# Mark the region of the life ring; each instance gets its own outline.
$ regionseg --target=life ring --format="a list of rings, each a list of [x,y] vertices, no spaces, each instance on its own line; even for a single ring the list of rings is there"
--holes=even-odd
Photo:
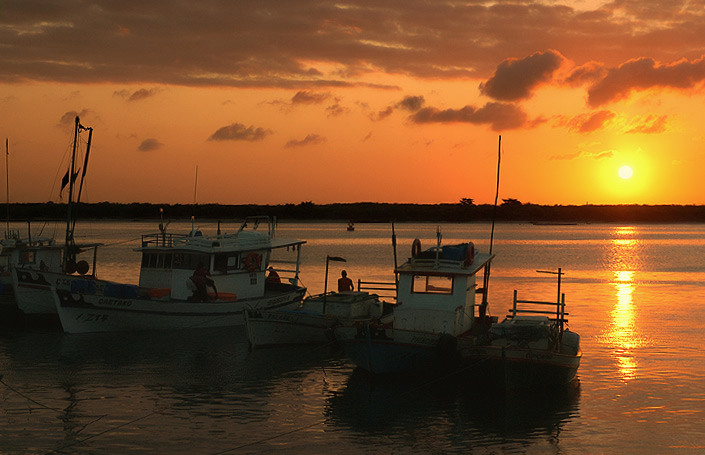
[[[464,264],[465,266],[469,266],[474,260],[475,256],[475,251],[474,244],[473,242],[469,242],[466,248],[466,252]]]
[[[259,269],[261,264],[261,255],[257,253],[253,252],[246,257],[245,262],[245,267],[248,271],[253,272]]]
[[[421,244],[420,240],[417,238],[413,241],[412,245],[411,252],[412,257],[416,257],[421,251]]]

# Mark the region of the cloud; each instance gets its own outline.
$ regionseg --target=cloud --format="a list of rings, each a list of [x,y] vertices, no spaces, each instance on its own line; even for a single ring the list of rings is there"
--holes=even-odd
[[[251,126],[247,127],[240,123],[234,123],[230,125],[220,128],[207,139],[211,141],[238,140],[251,141],[258,141],[262,140],[268,135],[272,134],[272,131],[264,128]]]
[[[645,118],[640,118],[636,120],[636,125],[628,129],[625,133],[641,133],[646,134],[661,133],[666,131],[667,121],[668,116],[664,115],[660,116],[650,115]]]
[[[413,112],[417,111],[422,108],[425,103],[425,100],[423,96],[407,96],[398,103],[397,103],[396,107],[407,110]]]
[[[572,131],[576,131],[580,133],[589,133],[602,128],[612,120],[617,115],[613,112],[608,110],[602,110],[600,111],[583,114],[568,118],[561,118],[558,123],[559,126],[564,126]]]
[[[301,147],[309,145],[315,145],[323,143],[326,141],[326,138],[321,136],[317,134],[308,134],[305,138],[301,140],[297,140],[293,139],[288,141],[287,142],[284,147],[289,148]]]
[[[548,158],[551,160],[563,160],[570,161],[575,160],[581,158],[590,158],[594,159],[599,160],[610,158],[614,155],[614,151],[591,152],[579,151],[567,153],[560,155],[555,155]]]
[[[306,90],[298,91],[291,99],[291,105],[304,104],[320,104],[332,96],[330,93],[318,93]]]
[[[394,108],[391,106],[389,106],[375,113],[373,113],[369,114],[370,119],[374,121],[379,121],[384,119],[388,117],[394,112]]]
[[[616,67],[609,69],[604,77],[588,88],[588,104],[595,107],[623,99],[628,97],[632,91],[641,91],[656,87],[680,89],[690,89],[705,80],[705,56],[691,61],[683,60],[668,64],[659,64],[653,58],[642,57],[630,60]]]
[[[514,101],[529,98],[536,87],[543,83],[550,81],[554,73],[566,59],[560,53],[554,50],[549,50],[535,53],[522,59],[511,58],[500,63],[493,76],[479,86],[481,93],[498,100],[507,101]]]
[[[143,152],[156,150],[161,148],[164,144],[163,144],[156,139],[154,138],[149,138],[142,141],[142,143],[138,146],[138,150]]]
[[[40,8],[35,1],[12,2],[11,14],[4,14],[0,38],[3,45],[3,63],[0,67],[0,82],[36,81],[155,84],[198,86],[274,87],[314,90],[324,87],[371,85],[363,76],[378,74],[401,74],[416,78],[453,79],[487,79],[487,93],[507,99],[526,95],[559,55],[547,50],[534,57],[537,67],[529,67],[528,80],[520,80],[517,73],[504,73],[533,59],[507,60],[500,69],[496,65],[508,56],[533,54],[536,50],[556,49],[580,63],[608,55],[613,63],[644,55],[669,60],[691,49],[705,49],[705,35],[700,28],[705,16],[701,2],[647,2],[625,1],[606,2],[597,9],[589,10],[588,2],[518,0],[511,2],[469,2],[408,0],[401,9],[393,2],[369,2],[351,0],[343,6],[317,0],[290,2],[251,2],[243,5],[215,0],[201,0],[197,9],[192,2],[174,2],[167,8],[158,0],[142,0],[135,9],[102,1],[92,8],[84,8],[80,2],[56,2]],[[516,89],[501,83],[507,79],[520,81]],[[188,17],[188,27],[174,27],[184,21]],[[79,54],[74,43],[81,42]]]
[[[512,104],[491,102],[480,108],[476,108],[472,106],[468,106],[458,109],[446,109],[442,110],[432,107],[427,107],[421,109],[411,116],[411,120],[416,123],[456,123],[489,124],[494,131],[508,130],[518,128],[526,124],[527,120],[527,115],[522,109]]]
[[[349,109],[343,106],[339,103],[339,100],[335,100],[337,101],[333,104],[327,107],[326,110],[328,117],[337,117],[341,115],[345,114],[349,112]]]
[[[62,115],[59,121],[59,126],[63,127],[75,124],[76,117],[85,117],[91,114],[91,111],[87,109],[84,109],[79,112],[75,111],[68,111]]]
[[[149,98],[155,95],[162,90],[158,88],[145,89],[139,89],[131,93],[129,90],[121,90],[113,92],[113,95],[119,97],[126,99],[129,102],[139,101],[144,99]]]

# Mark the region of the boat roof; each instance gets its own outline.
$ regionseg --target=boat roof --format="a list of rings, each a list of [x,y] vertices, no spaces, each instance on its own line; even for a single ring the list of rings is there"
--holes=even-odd
[[[266,232],[248,231],[242,231],[232,234],[209,235],[187,234],[170,234],[156,233],[143,236],[141,246],[135,249],[136,251],[167,250],[178,250],[210,253],[227,252],[242,252],[267,249],[274,249],[301,245],[307,242],[302,240],[271,238]]]
[[[493,254],[485,253],[475,253],[472,263],[466,264],[464,259],[444,258],[441,254],[437,260],[434,252],[428,255],[429,250],[417,256],[418,257],[411,258],[405,263],[396,268],[396,273],[430,275],[462,275],[469,276],[474,275],[495,257]]]

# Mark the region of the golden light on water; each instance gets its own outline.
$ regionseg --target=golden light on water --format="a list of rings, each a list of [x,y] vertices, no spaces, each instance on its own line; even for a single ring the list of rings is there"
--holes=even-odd
[[[616,294],[616,302],[610,313],[610,324],[603,338],[605,342],[612,348],[612,356],[615,358],[621,379],[626,382],[636,377],[638,370],[638,362],[633,352],[634,349],[644,345],[645,341],[644,337],[640,335],[636,321],[637,311],[633,296],[636,288],[635,276],[639,270],[640,260],[639,253],[641,246],[639,242],[637,229],[630,227],[620,227],[614,231],[609,254],[608,265],[613,274],[613,283]]]

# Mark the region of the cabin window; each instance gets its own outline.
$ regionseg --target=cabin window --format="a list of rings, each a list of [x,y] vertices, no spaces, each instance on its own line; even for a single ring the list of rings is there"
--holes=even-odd
[[[214,271],[221,273],[227,273],[238,269],[239,263],[237,254],[216,254],[214,257]]]
[[[173,259],[173,268],[180,269],[195,270],[198,264],[201,263],[206,267],[209,268],[210,264],[210,260],[209,255],[205,254],[191,253],[175,253]]]
[[[23,264],[34,264],[36,261],[36,255],[34,251],[23,251],[20,256],[20,262]]]
[[[412,292],[415,293],[444,294],[452,294],[453,290],[453,276],[447,276],[418,275],[414,275],[412,283]]]

